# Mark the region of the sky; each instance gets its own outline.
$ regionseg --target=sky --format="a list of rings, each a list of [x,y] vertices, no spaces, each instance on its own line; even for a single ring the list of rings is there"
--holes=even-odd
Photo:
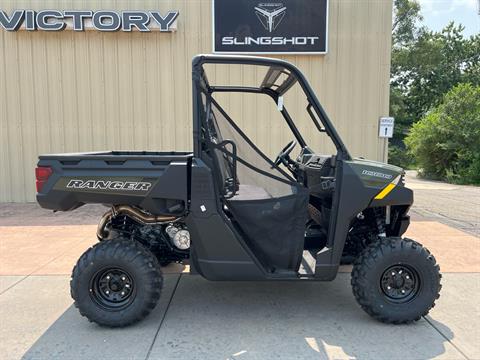
[[[480,0],[419,0],[421,7],[421,12],[424,18],[423,24],[432,30],[436,31],[440,30],[453,20],[456,24],[460,23],[465,26],[464,35],[468,36],[480,33],[480,22],[479,7]]]

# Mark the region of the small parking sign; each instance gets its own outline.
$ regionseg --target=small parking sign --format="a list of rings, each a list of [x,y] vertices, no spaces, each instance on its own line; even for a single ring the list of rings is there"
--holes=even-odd
[[[393,136],[394,122],[394,118],[392,117],[381,117],[379,121],[379,137],[384,138],[392,138]]]

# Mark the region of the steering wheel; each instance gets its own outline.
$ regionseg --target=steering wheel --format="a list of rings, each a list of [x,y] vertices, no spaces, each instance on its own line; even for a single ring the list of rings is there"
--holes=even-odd
[[[281,162],[282,163],[287,167],[289,167],[290,161],[291,161],[289,155],[296,145],[298,143],[294,140],[292,140],[281,150],[274,162],[274,166],[278,166]]]

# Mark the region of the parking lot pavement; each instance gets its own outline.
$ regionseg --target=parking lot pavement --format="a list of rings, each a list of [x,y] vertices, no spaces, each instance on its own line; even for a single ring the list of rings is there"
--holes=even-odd
[[[410,325],[395,326],[382,324],[373,320],[357,306],[351,293],[348,274],[342,274],[332,283],[252,282],[209,282],[198,276],[167,274],[161,302],[150,316],[136,325],[122,329],[107,329],[88,322],[73,306],[68,295],[68,276],[31,276],[0,296],[0,315],[2,320],[0,350],[3,359],[263,359],[452,359],[480,359],[478,344],[478,325],[480,321],[478,305],[474,300],[479,290],[479,274],[446,274],[444,281],[444,291],[438,305],[427,318]]]
[[[440,222],[450,226],[480,237],[480,187],[476,186],[472,186],[449,184],[443,182],[420,179],[416,177],[416,171],[409,170],[406,176],[406,185],[414,191],[414,203],[412,207],[412,211],[415,216],[413,218]]]
[[[430,314],[416,324],[397,326],[378,323],[365,314],[356,303],[351,292],[348,273],[342,273],[331,283],[263,282],[212,282],[187,274],[188,268],[178,265],[172,265],[163,269],[166,277],[162,300],[152,314],[139,324],[123,329],[106,329],[90,323],[73,307],[69,292],[69,274],[74,263],[85,249],[95,243],[95,223],[98,218],[90,215],[104,212],[104,208],[90,207],[78,219],[62,214],[48,215],[31,205],[6,209],[0,206],[0,253],[0,359],[181,359],[346,359],[350,358],[369,359],[480,359],[480,278],[478,237],[432,220],[412,222],[407,235],[425,244],[435,255],[444,273],[441,297]],[[46,222],[47,216],[55,216],[53,223]]]
[[[286,282],[256,283],[215,283],[193,276],[183,276],[151,352],[151,358],[172,359],[329,359],[423,359],[438,358],[451,359],[478,358],[480,354],[476,349],[467,347],[457,336],[469,336],[457,328],[458,334],[451,330],[452,325],[436,320],[441,314],[434,310],[430,319],[424,319],[413,325],[394,326],[377,323],[361,310],[354,301],[349,284],[349,275],[342,274],[332,283],[290,283]],[[455,291],[455,282],[447,281],[447,291]],[[461,320],[478,321],[478,310],[476,318],[467,317]],[[473,335],[465,341],[475,340]],[[440,309],[441,313],[452,309]]]
[[[81,317],[76,308],[72,305],[70,300],[58,306],[61,311],[54,322],[29,346],[23,348],[12,358],[33,359],[127,359],[146,359],[164,318],[165,313],[178,281],[180,274],[170,274],[165,276],[161,299],[152,313],[143,321],[131,327],[122,329],[110,329],[100,327]],[[68,294],[68,278],[62,276],[57,280],[62,283],[61,296]],[[44,281],[45,277],[35,277],[38,282]],[[39,308],[39,303],[34,307]]]
[[[67,212],[55,212],[43,209],[36,203],[0,203],[0,226],[33,226],[56,225],[93,225],[97,224],[100,218],[108,209],[104,205],[90,204],[85,205],[73,211]]]
[[[405,236],[418,241],[428,248],[435,257],[443,272],[468,273],[480,273],[480,239],[477,237],[446,225],[432,221],[418,221],[412,222],[405,235]]]
[[[452,343],[465,355],[470,359],[480,359],[480,328],[479,324],[480,318],[480,273],[461,274],[455,273],[443,274],[441,298],[437,301],[437,305],[427,317],[427,321],[446,337],[452,334]]]

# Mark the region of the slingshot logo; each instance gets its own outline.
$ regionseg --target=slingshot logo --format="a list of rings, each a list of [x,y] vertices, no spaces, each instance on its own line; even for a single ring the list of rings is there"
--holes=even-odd
[[[212,0],[213,6],[213,32],[214,52],[239,53],[310,53],[320,54],[326,52],[327,5],[329,0]]]
[[[284,17],[286,13],[287,8],[281,3],[259,3],[255,8],[255,13],[259,20],[266,30],[270,32],[276,29]]]

